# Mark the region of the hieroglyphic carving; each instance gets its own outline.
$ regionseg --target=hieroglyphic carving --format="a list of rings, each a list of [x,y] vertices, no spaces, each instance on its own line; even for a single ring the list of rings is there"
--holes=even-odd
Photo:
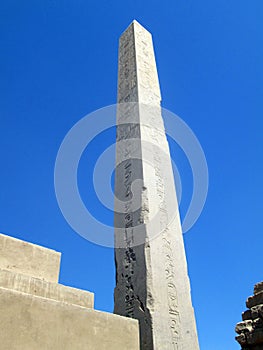
[[[172,334],[172,342],[174,346],[174,349],[177,349],[176,344],[177,346],[180,338],[180,317],[178,303],[177,291],[174,282],[175,274],[173,260],[173,252],[171,246],[171,241],[166,238],[164,233],[162,238],[163,244],[163,252],[165,255],[165,269],[167,285],[168,299],[169,310],[170,320],[170,327]]]
[[[127,102],[135,102],[137,98],[137,92],[135,88],[137,84],[137,76],[135,66],[136,68],[135,61],[135,43],[133,38],[134,34],[132,30],[129,30],[124,33],[124,36],[120,38],[119,62],[120,62],[119,76],[118,103]]]
[[[132,200],[130,199],[132,195],[131,191],[132,177],[132,165],[131,160],[127,160],[124,164],[124,180],[125,196],[127,200],[125,204],[124,220],[125,232],[125,238],[126,246],[124,260],[124,268],[125,290],[125,315],[128,317],[134,317],[134,300],[135,298],[134,293],[134,289],[132,280],[134,273],[134,264],[136,260],[136,256],[133,247],[132,249],[133,237],[133,219],[132,204]]]
[[[131,187],[132,183],[131,178],[132,172],[131,163],[129,160],[124,166],[124,185],[125,191],[124,191],[126,199],[131,197]],[[129,222],[131,217],[131,215],[125,212],[125,221]],[[128,224],[125,222],[125,228],[126,227],[130,227],[133,225],[129,226],[126,226]]]
[[[141,91],[141,102],[151,104],[160,103],[160,91],[158,78],[157,71],[155,63],[154,54],[151,37],[150,33],[146,31],[138,26],[137,31],[136,53],[137,57],[138,65],[138,73],[141,77],[140,81]]]
[[[134,317],[134,307],[135,307],[134,303],[135,299],[133,282],[134,268],[134,264],[136,260],[136,256],[133,248],[129,247],[125,250],[125,256],[124,260],[125,268],[124,274],[125,282],[125,316],[130,317]]]
[[[116,193],[125,201],[123,213],[116,212],[116,227],[122,229],[120,235],[124,248],[115,250],[117,273],[115,295],[115,311],[117,314],[138,318],[140,327],[140,345],[142,350],[162,349],[177,350],[187,349],[199,350],[187,276],[187,267],[185,263],[181,233],[180,222],[170,220],[169,214],[178,215],[178,209],[172,174],[169,150],[163,123],[160,103],[161,97],[152,42],[150,33],[134,21],[129,28],[125,31],[120,40],[117,127],[117,140],[126,141],[116,145],[117,163],[121,165],[117,174]],[[138,231],[145,243],[141,245],[136,245],[139,241]],[[139,178],[142,180],[142,187],[137,187]],[[138,201],[134,199],[132,191],[135,191]],[[149,166],[149,160],[153,167],[153,172]],[[134,189],[131,185],[134,180]]]
[[[165,273],[166,283],[168,302],[170,322],[170,328],[172,335],[172,343],[175,350],[177,350],[179,345],[178,344],[180,336],[180,317],[179,312],[177,292],[176,287],[174,282],[175,276],[175,271],[173,253],[171,246],[171,242],[168,238],[168,217],[165,198],[165,188],[162,171],[160,166],[161,162],[161,158],[159,152],[159,148],[153,144],[153,156],[155,173],[156,181],[156,186],[157,194],[159,198],[159,207],[160,223],[160,227],[162,231],[162,244],[163,252],[165,259]]]

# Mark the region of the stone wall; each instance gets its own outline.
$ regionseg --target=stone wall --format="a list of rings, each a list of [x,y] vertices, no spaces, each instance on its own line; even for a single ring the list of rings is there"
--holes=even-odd
[[[235,329],[238,334],[236,338],[243,350],[263,350],[263,282],[257,283],[254,288],[254,295],[248,298],[246,302],[247,310],[242,313],[242,322],[238,323]]]
[[[104,312],[94,311],[94,295],[90,292],[62,285],[58,283],[60,264],[60,253],[4,235],[0,234],[0,318],[1,350],[84,350],[139,350],[139,332],[137,320],[130,319]]]

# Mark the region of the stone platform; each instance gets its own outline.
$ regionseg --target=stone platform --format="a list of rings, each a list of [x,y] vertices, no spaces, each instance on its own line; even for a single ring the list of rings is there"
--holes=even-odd
[[[0,308],[1,350],[48,350],[52,349],[61,350],[139,350],[139,333],[137,320],[127,318],[94,310],[94,297],[93,293],[62,285],[57,283],[59,274],[60,262],[60,253],[4,235],[0,233]]]

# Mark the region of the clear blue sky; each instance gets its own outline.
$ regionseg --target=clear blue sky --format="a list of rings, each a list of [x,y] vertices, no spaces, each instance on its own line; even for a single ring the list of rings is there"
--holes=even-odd
[[[262,126],[263,76],[262,72],[263,50],[262,30],[263,0],[239,1],[220,0],[132,1],[89,1],[85,0],[63,1],[59,0],[1,1],[0,10],[1,65],[0,136],[1,164],[0,231],[7,234],[58,250],[63,253],[60,282],[95,292],[96,309],[113,311],[114,270],[113,251],[90,243],[75,233],[64,220],[56,201],[53,182],[54,163],[59,146],[68,130],[82,117],[96,109],[116,102],[118,37],[134,18],[153,33],[163,101],[162,105],[182,117],[196,134],[205,152],[209,168],[210,182],[206,206],[196,225],[185,236],[185,241],[201,350],[225,350],[240,349],[234,338],[234,328],[245,308],[245,300],[252,292],[253,284],[263,279],[262,256],[263,251],[262,224]],[[83,158],[81,190],[89,208],[107,223],[112,222],[112,216],[96,201],[91,181],[91,172]],[[85,159],[95,161],[103,147],[114,141],[114,132],[109,132],[89,146]],[[190,177],[182,163],[185,198],[182,202],[182,212],[189,199]],[[180,159],[172,149],[173,158]]]

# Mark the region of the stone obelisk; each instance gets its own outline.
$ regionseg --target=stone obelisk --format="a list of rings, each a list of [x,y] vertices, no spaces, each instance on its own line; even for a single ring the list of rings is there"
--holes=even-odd
[[[116,286],[114,296],[115,302],[114,313],[139,319],[141,350],[199,350],[193,306],[192,306],[188,273],[172,168],[168,143],[166,138],[160,105],[161,97],[151,34],[134,20],[120,38],[119,48],[118,95],[115,190],[115,242]]]

